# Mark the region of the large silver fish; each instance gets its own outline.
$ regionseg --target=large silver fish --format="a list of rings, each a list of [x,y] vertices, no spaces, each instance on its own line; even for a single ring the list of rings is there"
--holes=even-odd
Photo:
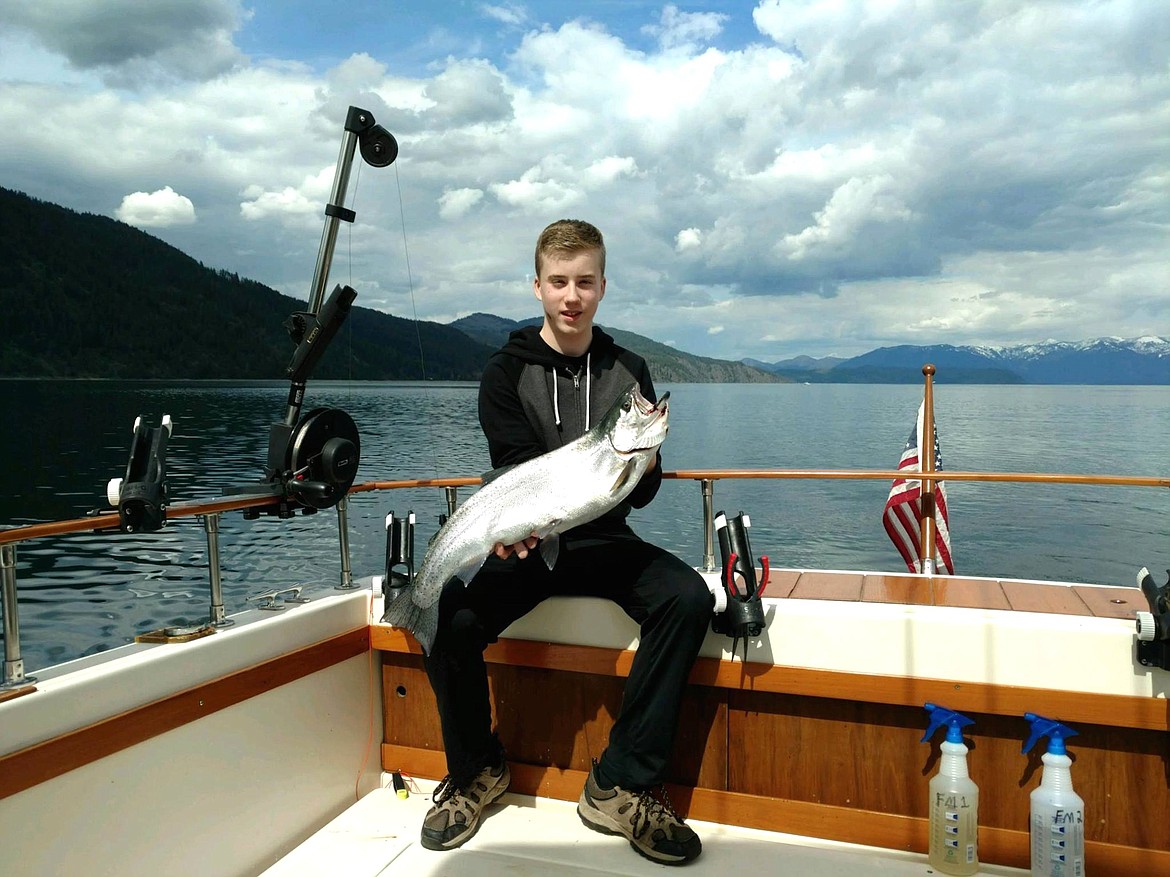
[[[560,546],[559,534],[601,516],[622,502],[639,482],[664,439],[668,428],[668,392],[656,406],[644,398],[635,383],[611,408],[603,419],[577,440],[505,471],[476,492],[447,520],[428,549],[412,585],[394,598],[381,620],[412,632],[428,655],[437,631],[440,593],[452,576],[469,583],[497,543],[514,545],[534,534],[541,539],[539,551],[550,570],[555,566]]]

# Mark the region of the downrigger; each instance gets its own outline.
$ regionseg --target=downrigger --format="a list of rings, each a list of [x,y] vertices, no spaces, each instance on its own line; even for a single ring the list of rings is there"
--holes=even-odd
[[[244,518],[257,518],[261,513],[288,518],[299,508],[306,514],[333,507],[345,497],[356,476],[360,454],[360,438],[354,420],[341,409],[320,407],[301,415],[306,383],[330,342],[348,316],[357,292],[352,287],[337,285],[322,303],[340,221],[353,222],[357,214],[344,206],[353,156],[359,145],[362,158],[373,167],[386,167],[396,159],[399,150],[395,137],[376,123],[370,111],[351,106],[348,113],[330,200],[325,209],[326,217],[307,311],[293,313],[284,324],[297,348],[285,372],[291,381],[285,420],[271,425],[264,483],[225,489],[225,493],[271,493],[275,501],[271,506],[244,510]]]

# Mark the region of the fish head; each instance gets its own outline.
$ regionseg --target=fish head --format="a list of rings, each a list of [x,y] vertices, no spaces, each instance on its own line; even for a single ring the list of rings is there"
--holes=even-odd
[[[633,384],[614,404],[599,424],[600,431],[604,433],[613,449],[620,457],[656,450],[665,439],[668,429],[668,391],[657,404],[648,401],[641,393],[637,384]]]

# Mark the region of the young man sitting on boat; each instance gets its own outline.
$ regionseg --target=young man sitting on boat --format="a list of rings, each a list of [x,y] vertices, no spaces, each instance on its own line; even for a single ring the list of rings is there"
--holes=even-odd
[[[601,517],[562,534],[559,556],[551,571],[539,555],[535,536],[511,546],[499,545],[467,587],[454,578],[441,595],[438,632],[425,664],[438,704],[448,770],[422,826],[421,844],[436,851],[459,847],[475,833],[485,807],[504,793],[511,779],[502,745],[492,728],[484,650],[511,623],[551,595],[586,595],[610,598],[640,625],[640,642],[624,690],[622,706],[605,749],[589,773],[577,809],[583,822],[597,831],[625,836],[637,852],[661,864],[684,864],[700,855],[701,840],[672,808],[661,785],[673,744],[683,690],[711,618],[713,599],[700,574],[674,555],[637,537],[625,520],[629,510],[651,502],[661,483],[660,457],[655,456],[644,476],[623,503]],[[606,288],[604,240],[599,230],[585,221],[561,220],[545,228],[536,246],[534,292],[543,309],[543,326],[517,329],[484,368],[479,391],[479,415],[494,468],[522,463],[578,439],[636,381],[647,400],[657,400],[645,360],[619,346],[592,322]]]

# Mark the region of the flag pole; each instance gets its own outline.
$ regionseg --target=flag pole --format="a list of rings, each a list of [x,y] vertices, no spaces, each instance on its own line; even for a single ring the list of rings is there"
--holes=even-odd
[[[933,577],[934,573],[935,541],[935,489],[933,480],[921,479],[920,556],[922,572]],[[934,472],[934,424],[933,401],[933,376],[936,371],[934,364],[927,363],[922,368],[924,379],[923,427],[919,440],[919,451],[920,471],[924,473]]]

